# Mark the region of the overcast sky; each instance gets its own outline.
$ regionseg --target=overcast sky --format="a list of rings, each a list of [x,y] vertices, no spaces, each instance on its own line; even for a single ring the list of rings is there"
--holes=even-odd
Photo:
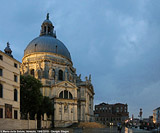
[[[21,62],[25,49],[29,42],[40,34],[41,25],[45,18],[47,13],[50,12],[50,19],[55,27],[57,34],[57,38],[63,42],[70,52],[73,64],[77,71],[77,74],[82,74],[82,79],[91,74],[95,92],[94,104],[98,104],[101,102],[112,103],[127,103],[128,105],[130,116],[134,113],[134,117],[138,117],[139,109],[143,108],[143,118],[153,114],[153,109],[154,109],[160,106],[160,0],[93,0],[29,0],[25,1],[19,0],[0,0],[0,50],[4,50],[4,49],[8,40],[10,42],[14,57]]]

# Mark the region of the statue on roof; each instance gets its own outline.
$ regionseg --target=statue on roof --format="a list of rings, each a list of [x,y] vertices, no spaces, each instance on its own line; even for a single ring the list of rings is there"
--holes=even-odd
[[[49,13],[47,13],[47,20],[49,20]]]
[[[7,45],[5,49],[4,50],[5,54],[10,55],[8,56],[13,57],[12,54],[12,50],[11,50],[9,42],[7,42]]]
[[[8,41],[7,43],[7,47],[10,47],[10,45]]]
[[[89,76],[89,81],[91,81],[91,73]]]

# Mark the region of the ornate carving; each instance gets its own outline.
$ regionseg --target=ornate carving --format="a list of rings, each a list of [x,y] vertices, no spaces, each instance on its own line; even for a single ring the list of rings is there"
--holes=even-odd
[[[69,81],[72,81],[73,83],[73,76],[70,72],[69,77]]]
[[[89,76],[89,81],[91,81],[91,73]]]
[[[68,72],[66,68],[65,70],[65,79],[67,82],[68,78]]]
[[[55,70],[51,67],[49,70],[49,79],[55,79]]]
[[[59,59],[47,57],[46,59],[46,57],[42,59],[38,58],[40,59],[36,59],[40,62],[52,62],[52,64],[54,60],[54,64],[59,64],[65,66],[72,66],[72,62],[68,61],[69,60],[65,61],[64,60],[62,61]],[[32,61],[31,59],[29,63],[32,64],[37,63],[37,60],[36,62],[34,58]],[[24,60],[23,63],[24,64],[28,63],[28,61],[25,62]]]
[[[24,74],[27,74],[29,71],[28,66],[24,66]]]
[[[87,76],[85,77],[86,81],[88,81],[88,77]]]
[[[21,69],[20,70],[23,75],[24,73],[24,67],[25,66],[21,65]]]
[[[64,103],[64,112],[67,112],[68,110],[68,104],[66,103]]]
[[[39,79],[42,77],[42,71],[41,64],[39,62],[37,65],[37,68],[35,72],[35,77]]]

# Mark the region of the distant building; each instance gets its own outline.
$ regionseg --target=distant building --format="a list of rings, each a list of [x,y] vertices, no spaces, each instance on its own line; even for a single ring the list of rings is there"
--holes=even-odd
[[[143,122],[152,123],[153,123],[153,116],[149,116],[148,118],[143,118]]]
[[[131,123],[135,126],[139,126],[140,124],[140,119],[138,118],[132,118]]]
[[[4,50],[5,52],[0,51],[0,119],[20,119],[20,72],[19,68],[21,63],[15,59],[14,59],[12,55],[12,51],[9,46],[9,43],[7,43],[7,47]]]
[[[117,103],[115,104],[110,104],[102,103],[98,105],[95,105],[95,109],[94,113],[95,117],[95,121],[100,123],[110,125],[108,124],[113,123],[115,126],[118,123],[124,123],[129,117],[128,109],[128,105],[126,104]]]
[[[152,123],[153,123],[153,116],[149,116],[149,122]]]
[[[153,122],[156,123],[160,123],[160,107],[159,107],[153,110]]]

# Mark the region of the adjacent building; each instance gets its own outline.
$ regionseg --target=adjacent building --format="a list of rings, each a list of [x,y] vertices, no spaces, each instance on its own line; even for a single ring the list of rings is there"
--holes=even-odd
[[[4,50],[4,52],[0,51],[0,119],[20,119],[20,72],[19,68],[21,63],[15,59],[14,59],[12,55],[12,51],[10,48],[9,43],[7,43],[7,47]]]
[[[160,123],[160,107],[159,107],[153,110],[153,122],[157,124]]]
[[[129,116],[128,109],[128,105],[126,104],[119,103],[113,104],[103,103],[98,104],[100,105],[95,105],[95,109],[94,113],[95,117],[95,121],[100,123],[110,125],[110,124],[115,125],[117,125],[117,123],[124,123],[127,119],[128,121]]]
[[[53,101],[54,105],[54,118],[55,126],[58,127],[64,126],[80,121],[93,121],[94,116],[93,111],[93,107],[94,91],[93,86],[91,83],[91,75],[84,80],[86,81],[81,81],[81,75],[78,76],[76,73],[76,69],[74,68],[70,53],[64,44],[59,40],[58,40],[52,23],[49,19],[49,14],[47,14],[46,20],[43,21],[41,28],[40,35],[36,38],[31,41],[28,45],[24,51],[24,56],[22,60],[21,69],[21,74],[26,75],[24,74],[29,74],[40,80],[42,82],[43,86],[41,89],[43,96],[48,96]]]

